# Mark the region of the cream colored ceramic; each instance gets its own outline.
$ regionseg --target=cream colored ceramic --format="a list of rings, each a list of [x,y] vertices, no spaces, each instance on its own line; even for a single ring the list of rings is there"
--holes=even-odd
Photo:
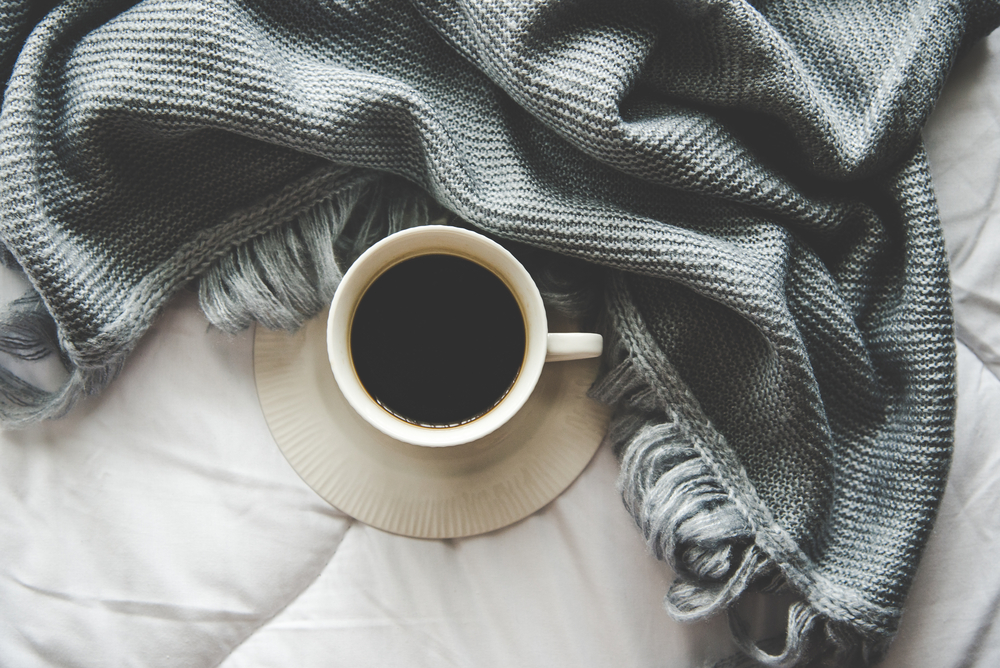
[[[527,516],[546,505],[571,484],[595,454],[608,424],[608,410],[585,396],[599,368],[595,359],[545,365],[535,387],[523,406],[510,420],[482,439],[448,448],[429,448],[401,442],[382,433],[360,417],[347,402],[334,379],[326,354],[326,313],[292,334],[258,328],[255,335],[254,368],[259,398],[267,423],[281,451],[303,480],[328,502],[356,519],[389,532],[423,538],[447,538],[474,535],[504,527]]]
[[[481,234],[455,227],[430,225],[410,229],[391,235],[371,247],[350,266],[337,290],[331,306],[327,329],[329,362],[338,385],[347,401],[365,421],[394,439],[415,445],[437,447],[452,446],[480,439],[498,428],[513,417],[532,393],[546,361],[560,361],[596,357],[602,353],[602,337],[594,333],[549,333],[545,310],[540,293],[527,271],[506,249]],[[470,259],[491,270],[505,282],[520,306],[527,328],[525,359],[517,378],[506,396],[486,414],[467,423],[447,428],[431,428],[407,422],[387,411],[369,396],[355,373],[350,353],[350,326],[356,307],[367,288],[386,270],[404,260],[432,253],[446,253]],[[482,354],[489,355],[491,351],[483,349]]]

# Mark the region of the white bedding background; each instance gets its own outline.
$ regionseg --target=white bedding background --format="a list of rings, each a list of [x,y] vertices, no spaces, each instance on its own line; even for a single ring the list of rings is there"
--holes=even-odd
[[[492,534],[460,540],[428,541],[394,536],[354,522],[325,503],[301,481],[280,454],[261,415],[253,383],[251,331],[232,338],[209,328],[190,293],[175,299],[143,341],[119,379],[99,397],[88,399],[63,420],[0,435],[0,666],[294,667],[345,666],[631,666],[688,667],[733,652],[724,617],[693,625],[678,625],[660,608],[671,570],[650,557],[614,489],[616,462],[605,447],[566,493],[530,518]],[[1000,248],[1000,32],[973,50],[956,70],[925,134],[953,265],[958,333],[959,410],[954,466],[936,528],[917,578],[897,640],[884,666],[895,668],[993,668],[1000,665],[1000,513],[1000,280],[995,269]],[[7,298],[21,290],[18,277],[5,273],[0,289]],[[756,614],[752,600],[741,608],[745,617]],[[33,368],[47,384],[55,378]]]

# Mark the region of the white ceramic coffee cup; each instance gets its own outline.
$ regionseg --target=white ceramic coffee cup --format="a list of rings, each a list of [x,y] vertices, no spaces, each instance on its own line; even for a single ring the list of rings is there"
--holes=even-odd
[[[344,276],[332,301],[327,328],[327,348],[333,374],[348,403],[367,422],[390,437],[414,445],[436,447],[460,445],[484,437],[508,421],[525,403],[535,387],[546,361],[560,361],[595,357],[601,354],[603,343],[601,335],[594,333],[550,333],[540,292],[527,271],[513,255],[497,243],[480,234],[456,227],[429,225],[401,231],[376,243],[357,259]],[[350,336],[354,313],[365,292],[382,273],[404,260],[428,254],[450,254],[470,260],[490,270],[502,280],[513,294],[521,310],[526,328],[525,357],[517,377],[510,389],[497,405],[483,415],[460,425],[426,427],[403,420],[385,409],[370,396],[358,377],[351,356]]]

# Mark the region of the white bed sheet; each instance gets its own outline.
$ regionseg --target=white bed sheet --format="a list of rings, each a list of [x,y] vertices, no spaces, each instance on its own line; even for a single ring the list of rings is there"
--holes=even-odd
[[[614,489],[616,462],[605,447],[566,493],[538,513],[506,529],[466,540],[429,541],[397,537],[354,522],[326,504],[299,479],[279,453],[262,418],[253,385],[251,332],[231,338],[208,328],[191,293],[177,298],[143,341],[120,378],[103,395],[85,401],[67,418],[0,437],[0,666],[254,667],[259,666],[694,666],[732,652],[724,617],[686,626],[671,621],[659,604],[672,576],[669,568],[650,557]],[[995,34],[961,63],[925,133],[953,265],[958,336],[959,406],[955,460],[939,518],[886,666],[894,668],[992,667],[1000,665],[1000,567],[1000,380],[1000,283],[995,270],[1000,241],[1000,37]],[[2,289],[14,291],[16,279],[7,275]],[[742,613],[754,617],[752,601]]]

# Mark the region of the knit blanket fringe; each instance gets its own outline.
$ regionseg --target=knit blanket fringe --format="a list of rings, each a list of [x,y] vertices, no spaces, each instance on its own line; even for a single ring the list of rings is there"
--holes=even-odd
[[[125,359],[124,355],[96,368],[82,367],[72,362],[59,342],[56,324],[37,292],[30,288],[25,294],[9,303],[0,313],[0,352],[23,364],[50,363],[55,360],[65,373],[65,381],[54,390],[43,389],[5,367],[0,366],[0,412],[3,416],[3,428],[22,428],[41,420],[60,417],[68,413],[82,396],[99,393],[120,371]],[[8,269],[18,270],[17,264],[8,260],[5,264]]]
[[[285,225],[275,224],[219,256],[196,281],[200,304],[210,323],[228,333],[236,333],[255,322],[272,329],[295,330],[329,304],[346,267],[376,240],[409,226],[447,222],[451,216],[416,187],[401,179],[384,176],[372,179],[359,179],[356,184],[320,201]],[[0,312],[0,352],[22,363],[44,363],[56,358],[66,374],[62,385],[52,391],[44,389],[0,365],[0,410],[4,428],[15,429],[67,414],[84,396],[97,394],[119,374],[130,349],[103,365],[89,366],[71,358],[59,340],[57,325],[37,292],[29,288],[24,295],[10,302]],[[6,269],[21,270],[9,252],[2,250]]]
[[[295,330],[330,304],[345,268],[375,241],[408,227],[433,223],[446,223],[450,216],[417,188],[400,179],[384,177],[344,191],[340,196],[322,201],[289,224],[277,227],[237,247],[214,263],[200,279],[198,285],[200,304],[210,322],[224,331],[236,332],[256,322],[270,329]]]
[[[604,323],[607,370],[590,391],[591,398],[617,407],[607,436],[621,463],[618,487],[624,504],[643,535],[652,554],[672,567],[677,575],[663,601],[670,616],[683,622],[705,619],[723,611],[727,612],[733,640],[744,654],[711,664],[717,668],[869,665],[884,654],[888,643],[884,637],[866,637],[856,629],[824,614],[808,600],[809,592],[796,590],[767,551],[759,525],[747,507],[759,504],[759,500],[741,498],[743,485],[733,485],[715,464],[712,453],[728,446],[699,408],[696,400],[674,378],[669,362],[656,347],[631,299],[625,279],[617,273],[610,279],[606,295],[608,322]],[[799,598],[789,605],[784,638],[756,639],[734,605],[749,588],[764,592],[791,591]]]

